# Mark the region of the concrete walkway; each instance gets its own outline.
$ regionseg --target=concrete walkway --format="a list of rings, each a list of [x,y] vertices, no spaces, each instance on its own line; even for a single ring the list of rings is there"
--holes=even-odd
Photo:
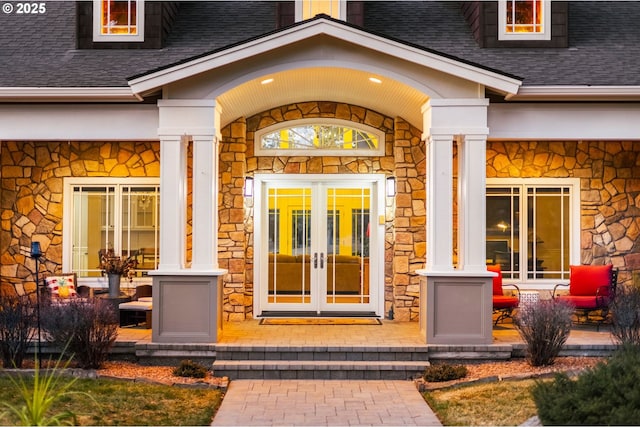
[[[233,380],[230,385],[221,406],[213,421],[212,426],[384,426],[438,426],[442,425],[411,381],[360,380]]]

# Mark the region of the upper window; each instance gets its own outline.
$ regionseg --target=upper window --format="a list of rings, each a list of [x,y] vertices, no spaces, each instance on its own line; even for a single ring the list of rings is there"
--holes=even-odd
[[[320,122],[316,119],[304,119],[268,127],[256,132],[255,151],[256,155],[303,155],[307,156],[338,155],[361,155],[365,156],[384,155],[384,134],[378,130],[367,126],[357,124],[360,128],[352,127],[356,123],[333,119],[324,119]]]
[[[295,4],[296,6],[296,21],[299,21],[309,19],[319,14],[325,14],[335,19],[346,20],[347,12],[347,8],[346,6],[347,0],[296,0]]]
[[[144,42],[144,0],[94,0],[93,5],[94,27],[94,41],[119,41],[128,42],[134,41]]]
[[[63,257],[63,270],[77,273],[78,277],[100,277],[99,260],[100,253],[108,249],[113,249],[116,255],[137,257],[138,263],[136,270],[138,276],[145,275],[147,271],[157,269],[159,257],[159,189],[158,180],[154,178],[124,179],[99,177],[101,178],[66,178],[64,192],[65,210],[69,215],[65,214],[64,235],[65,249]]]
[[[569,264],[577,262],[580,226],[579,180],[571,179],[544,180],[539,179],[487,179],[486,221],[486,255],[488,264],[500,264],[505,279],[512,279],[518,283],[535,280],[540,281],[547,279],[552,283],[569,278]]]
[[[500,0],[498,6],[498,14],[499,40],[551,40],[551,4],[550,0]]]

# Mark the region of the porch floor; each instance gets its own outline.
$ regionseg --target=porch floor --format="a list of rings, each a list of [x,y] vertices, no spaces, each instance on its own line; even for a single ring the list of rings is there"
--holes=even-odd
[[[424,339],[420,334],[418,322],[402,322],[385,320],[379,325],[260,325],[258,320],[248,320],[241,322],[224,322],[223,331],[219,344],[232,345],[267,346],[426,346]],[[601,325],[598,332],[593,325],[573,325],[566,347],[599,350],[615,347],[615,343],[610,333],[608,325]],[[501,345],[524,346],[523,342],[513,325],[508,321],[493,328],[493,345]],[[118,341],[145,344],[151,343],[151,330],[143,327],[127,327],[118,329]]]

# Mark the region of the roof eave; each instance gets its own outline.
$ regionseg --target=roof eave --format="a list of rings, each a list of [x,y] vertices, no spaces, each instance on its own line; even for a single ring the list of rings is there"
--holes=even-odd
[[[576,86],[564,85],[566,86],[557,85],[555,86],[522,86],[516,94],[508,94],[505,99],[511,101],[640,101],[640,86],[598,86],[582,85]]]
[[[0,89],[0,102],[140,102],[142,98],[132,92],[131,88],[127,87],[6,87]]]

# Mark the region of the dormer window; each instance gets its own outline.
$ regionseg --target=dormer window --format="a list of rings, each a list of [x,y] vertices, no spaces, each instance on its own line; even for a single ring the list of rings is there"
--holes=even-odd
[[[498,4],[498,14],[499,40],[551,40],[551,4],[550,0],[500,0]]]
[[[347,16],[347,0],[295,0],[295,6],[296,22],[312,18],[319,14],[325,14],[339,20],[346,20]]]
[[[96,42],[144,42],[144,0],[94,0],[93,10],[94,34],[93,40]]]

